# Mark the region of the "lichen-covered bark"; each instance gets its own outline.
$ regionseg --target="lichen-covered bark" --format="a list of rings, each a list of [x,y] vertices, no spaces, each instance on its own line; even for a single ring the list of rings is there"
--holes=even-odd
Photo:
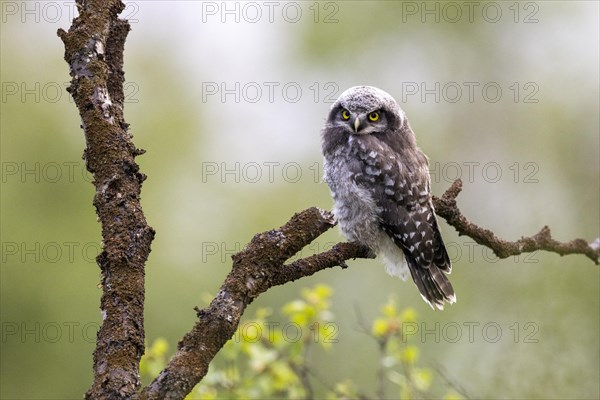
[[[65,44],[65,59],[69,65],[72,80],[69,89],[79,111],[86,140],[84,155],[87,168],[93,175],[96,192],[93,200],[102,228],[103,250],[96,260],[101,268],[103,293],[101,300],[102,325],[97,337],[97,346],[94,353],[94,383],[86,394],[86,398],[130,398],[136,396],[139,386],[139,362],[144,350],[144,266],[149,254],[154,231],[146,222],[140,203],[141,185],[145,178],[134,159],[144,152],[135,148],[123,117],[123,48],[130,25],[117,17],[124,7],[121,1],[77,0],[79,13],[68,32],[61,29],[58,34]]]

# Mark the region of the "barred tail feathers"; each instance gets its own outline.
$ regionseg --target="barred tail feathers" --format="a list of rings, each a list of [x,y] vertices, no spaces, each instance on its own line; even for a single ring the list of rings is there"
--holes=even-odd
[[[456,296],[452,286],[446,275],[437,265],[433,264],[426,268],[419,266],[407,255],[406,257],[411,275],[423,299],[434,309],[443,310],[445,301],[451,304],[456,302]]]

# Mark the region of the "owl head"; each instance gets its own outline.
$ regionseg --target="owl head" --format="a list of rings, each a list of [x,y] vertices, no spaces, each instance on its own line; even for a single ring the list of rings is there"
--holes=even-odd
[[[355,86],[343,92],[332,106],[322,131],[323,145],[324,152],[332,152],[339,146],[345,146],[349,139],[370,140],[375,140],[385,143],[395,151],[399,152],[416,147],[416,140],[403,111],[393,97],[383,90],[369,86]]]
[[[355,86],[343,92],[332,106],[330,112],[326,125],[329,128],[338,127],[353,135],[364,135],[399,130],[402,126],[404,122],[404,114],[393,97],[383,90],[369,86]]]

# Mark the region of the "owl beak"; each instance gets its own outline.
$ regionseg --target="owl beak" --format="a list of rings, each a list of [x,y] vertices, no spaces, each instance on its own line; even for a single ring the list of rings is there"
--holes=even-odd
[[[355,121],[354,122],[354,131],[357,132],[358,132],[359,126],[360,126],[360,122],[359,117],[356,117]]]

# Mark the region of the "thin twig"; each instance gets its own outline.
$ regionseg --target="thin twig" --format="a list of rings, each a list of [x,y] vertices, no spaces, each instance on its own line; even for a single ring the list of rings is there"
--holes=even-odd
[[[437,372],[448,385],[459,394],[466,399],[470,399],[471,398],[468,393],[466,389],[462,386],[449,377],[446,372],[444,367],[440,364],[434,361],[431,365],[433,369]]]
[[[354,303],[353,306],[355,312],[356,320],[358,324],[360,329],[358,329],[358,331],[367,335],[370,337],[373,337],[369,328],[363,317],[362,313],[357,303]]]
[[[379,363],[376,374],[377,380],[377,387],[376,394],[377,398],[381,399],[385,399],[385,380],[386,382],[384,359],[385,359],[386,351],[387,340],[378,340],[379,358]]]
[[[490,248],[500,259],[520,254],[540,250],[552,252],[562,255],[573,254],[585,255],[596,264],[599,264],[600,256],[600,243],[599,239],[590,244],[583,239],[575,239],[569,242],[560,242],[552,238],[550,229],[545,225],[536,235],[524,237],[514,242],[507,241],[499,238],[490,230],[479,227],[463,216],[456,202],[456,198],[462,189],[462,181],[458,178],[440,199],[434,196],[433,201],[436,214],[445,219],[447,223],[455,228],[460,236],[467,236],[473,239],[479,244]]]

